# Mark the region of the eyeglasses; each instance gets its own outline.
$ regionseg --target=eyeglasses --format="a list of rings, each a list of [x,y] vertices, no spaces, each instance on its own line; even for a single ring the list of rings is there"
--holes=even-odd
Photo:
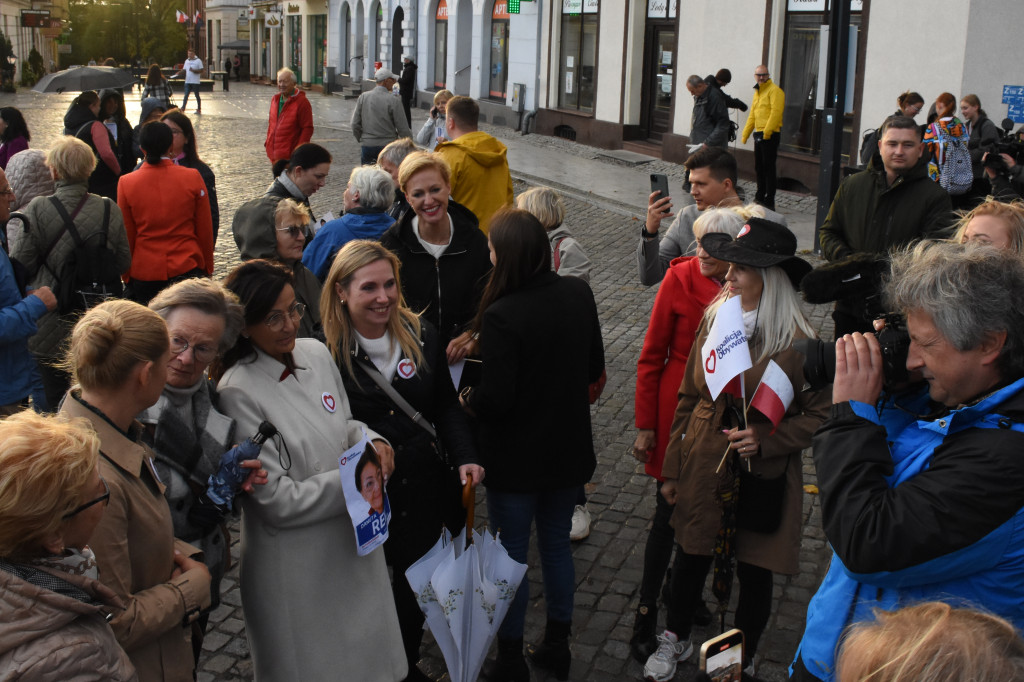
[[[289,236],[293,238],[297,238],[301,235],[305,235],[306,227],[305,225],[299,226],[294,225],[277,228],[275,230],[282,232],[287,232]]]
[[[100,496],[79,506],[69,513],[62,516],[62,520],[66,520],[97,504],[101,503],[108,504],[110,496],[110,490],[105,480],[101,475],[100,479],[103,485],[105,492]]]
[[[769,77],[769,73],[765,72],[766,73],[760,73],[754,72],[755,78],[765,78]]]
[[[204,345],[193,346],[186,340],[176,336],[172,336],[170,340],[170,350],[173,356],[179,356],[184,353],[191,347],[194,359],[199,362],[205,364],[211,362],[217,356],[217,349]]]
[[[8,186],[6,189],[0,190],[0,196],[14,196],[15,192],[11,186]]]
[[[262,322],[273,332],[279,332],[284,328],[285,316],[289,317],[293,323],[297,323],[304,315],[306,308],[305,304],[296,301],[286,312],[275,311],[266,317]]]

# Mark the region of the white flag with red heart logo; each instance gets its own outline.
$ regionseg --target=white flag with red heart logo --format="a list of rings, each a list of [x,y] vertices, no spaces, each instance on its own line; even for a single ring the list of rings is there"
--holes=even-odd
[[[743,314],[739,296],[734,296],[725,301],[719,308],[706,340],[701,349],[705,380],[714,401],[730,381],[752,366],[751,358],[743,324]]]

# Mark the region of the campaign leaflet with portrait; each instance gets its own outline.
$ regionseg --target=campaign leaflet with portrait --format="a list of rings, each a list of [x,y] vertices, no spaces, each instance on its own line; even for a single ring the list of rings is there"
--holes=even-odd
[[[346,505],[354,527],[358,554],[364,557],[387,540],[391,511],[384,484],[381,464],[375,448],[364,432],[362,439],[351,448],[344,452],[339,459],[339,468]]]

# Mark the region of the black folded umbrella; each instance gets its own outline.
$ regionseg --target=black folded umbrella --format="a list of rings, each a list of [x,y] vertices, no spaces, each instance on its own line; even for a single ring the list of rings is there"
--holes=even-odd
[[[129,71],[117,67],[95,66],[79,66],[62,71],[46,75],[33,87],[33,91],[44,93],[78,92],[108,88],[124,88],[135,84],[137,80]]]

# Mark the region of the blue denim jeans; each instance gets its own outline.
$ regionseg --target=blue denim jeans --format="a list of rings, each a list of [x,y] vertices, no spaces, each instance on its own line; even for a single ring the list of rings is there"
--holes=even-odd
[[[199,92],[199,84],[192,84],[186,83],[184,86],[184,96],[181,108],[181,111],[184,112],[189,98],[189,93],[194,93],[197,105],[197,110],[201,108],[201,100]]]
[[[487,502],[491,528],[500,530],[500,539],[510,557],[521,563],[526,563],[532,523],[536,524],[548,619],[568,623],[572,618],[575,583],[574,567],[569,537],[573,512],[579,490],[578,486],[532,493],[513,493],[487,489]],[[525,615],[529,598],[529,580],[525,577],[498,632],[501,639],[523,638]]]

